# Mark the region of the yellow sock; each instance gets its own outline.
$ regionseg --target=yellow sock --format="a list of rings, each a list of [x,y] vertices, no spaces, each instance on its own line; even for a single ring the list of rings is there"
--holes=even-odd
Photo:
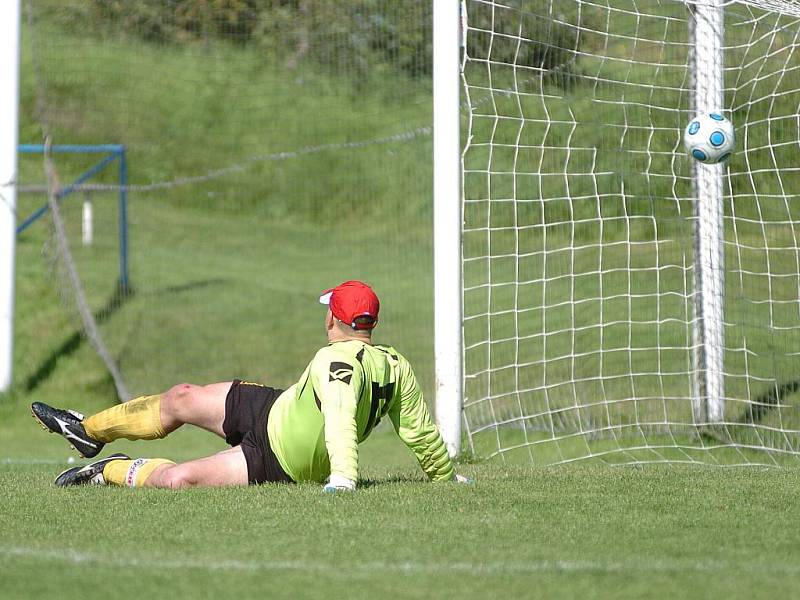
[[[106,464],[103,470],[103,476],[106,483],[123,486],[136,487],[142,487],[155,469],[162,465],[166,464],[175,465],[175,462],[165,459],[148,459],[141,458],[134,460],[113,460]]]
[[[131,440],[163,438],[166,434],[162,425],[160,413],[161,395],[140,397],[105,410],[89,417],[83,421],[83,425],[88,435],[101,442],[108,443],[120,438],[126,438]]]

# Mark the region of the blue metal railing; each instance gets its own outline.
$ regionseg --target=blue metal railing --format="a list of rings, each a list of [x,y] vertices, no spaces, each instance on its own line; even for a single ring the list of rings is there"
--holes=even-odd
[[[74,192],[82,184],[103,170],[115,160],[119,160],[119,218],[120,288],[124,291],[129,290],[128,251],[127,192],[127,161],[124,145],[106,144],[104,145],[55,145],[50,148],[51,153],[89,153],[108,154],[104,158],[82,174],[71,184],[58,191],[57,199],[61,200]],[[46,213],[49,209],[49,204],[45,203],[18,226],[16,232],[18,236]],[[19,153],[44,153],[46,146],[38,144],[20,144]]]

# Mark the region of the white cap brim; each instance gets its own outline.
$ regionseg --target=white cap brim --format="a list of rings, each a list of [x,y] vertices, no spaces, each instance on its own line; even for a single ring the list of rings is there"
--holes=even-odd
[[[330,300],[333,292],[331,291],[330,291],[323,294],[319,297],[319,301],[321,304],[328,305],[330,304]]]

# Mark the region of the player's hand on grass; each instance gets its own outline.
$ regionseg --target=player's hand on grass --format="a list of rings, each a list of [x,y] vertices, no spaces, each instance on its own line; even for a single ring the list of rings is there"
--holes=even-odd
[[[340,475],[332,474],[329,479],[329,480],[323,487],[323,492],[328,493],[333,493],[345,491],[354,491],[356,487],[356,482]]]
[[[470,485],[474,484],[474,479],[470,478],[467,477],[460,474],[454,474],[453,481],[457,483],[468,485]]]

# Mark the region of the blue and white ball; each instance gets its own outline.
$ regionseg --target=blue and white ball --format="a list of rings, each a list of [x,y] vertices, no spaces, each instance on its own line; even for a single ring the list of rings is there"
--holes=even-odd
[[[699,162],[710,164],[720,163],[729,160],[735,147],[735,136],[732,122],[719,112],[711,112],[699,114],[691,120],[684,132],[684,143],[687,153]]]

